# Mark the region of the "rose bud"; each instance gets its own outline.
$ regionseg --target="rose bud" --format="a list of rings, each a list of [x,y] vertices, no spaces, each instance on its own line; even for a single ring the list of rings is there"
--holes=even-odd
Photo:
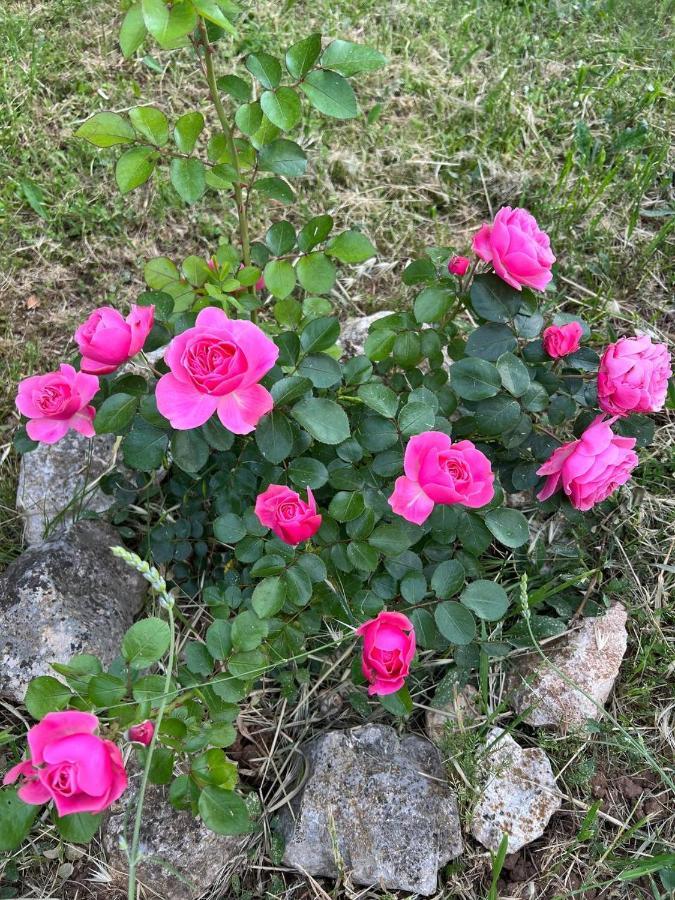
[[[465,275],[470,265],[470,259],[466,257],[457,255],[451,258],[448,264],[448,270],[450,273],[461,277]]]
[[[128,733],[128,740],[134,743],[138,743],[147,746],[151,743],[155,729],[154,723],[150,720],[145,720],[145,721],[129,728]]]
[[[310,538],[319,530],[322,520],[317,508],[311,489],[307,487],[307,502],[303,501],[299,494],[286,486],[272,484],[256,498],[255,512],[260,522],[271,529],[277,537],[286,543],[295,545]]]
[[[556,359],[564,357],[575,352],[579,349],[583,332],[582,326],[577,322],[572,322],[560,326],[552,325],[545,329],[543,333],[543,344],[545,352],[552,358]]]

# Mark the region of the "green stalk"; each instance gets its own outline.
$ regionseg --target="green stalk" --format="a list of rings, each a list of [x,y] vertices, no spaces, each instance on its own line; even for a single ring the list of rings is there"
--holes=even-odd
[[[250,265],[250,243],[247,212],[241,185],[241,174],[238,154],[232,129],[218,91],[213,63],[213,49],[209,42],[204,20],[200,18],[199,26],[202,44],[204,48],[204,58],[206,74],[210,95],[213,103],[232,158],[237,177],[234,186],[234,192],[238,218],[243,261],[245,266]]]
[[[129,853],[128,886],[128,900],[136,900],[136,871],[138,860],[138,849],[141,827],[144,801],[153,754],[171,686],[175,649],[175,623],[172,605],[166,606],[171,632],[171,636],[164,688],[155,721],[155,726],[151,742],[148,748],[138,796],[131,847]]]

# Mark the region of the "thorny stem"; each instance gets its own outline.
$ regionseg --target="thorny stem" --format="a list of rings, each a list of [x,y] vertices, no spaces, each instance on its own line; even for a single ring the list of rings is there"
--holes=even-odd
[[[217,87],[215,72],[213,64],[213,48],[209,42],[204,20],[200,18],[199,27],[204,54],[205,71],[210,93],[221,127],[223,131],[237,176],[233,186],[238,218],[243,262],[246,267],[250,264],[250,243],[247,211],[243,196],[239,158],[232,130]]]

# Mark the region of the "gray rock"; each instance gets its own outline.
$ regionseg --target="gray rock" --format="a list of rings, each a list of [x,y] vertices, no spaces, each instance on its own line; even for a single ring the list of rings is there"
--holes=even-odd
[[[490,747],[481,765],[484,785],[472,816],[470,827],[471,834],[486,847],[494,852],[498,850],[504,833],[508,834],[508,853],[513,853],[542,835],[551,817],[561,807],[561,800],[549,760],[544,751],[538,748],[522,749],[511,736],[501,728],[493,728],[488,735],[486,746]]]
[[[106,666],[118,655],[121,638],[142,606],[147,585],[143,578],[110,553],[108,547],[120,543],[119,535],[109,524],[95,521],[82,521],[69,526],[44,543],[27,550],[10,564],[0,581],[0,630],[4,643],[0,664],[0,694],[21,702],[30,679],[39,675],[54,674],[50,667],[51,662],[65,663],[74,654],[91,653],[98,655]]]
[[[164,900],[194,900],[206,892],[218,877],[222,869],[244,850],[248,838],[222,836],[208,830],[191,811],[178,811],[168,802],[168,788],[149,785],[146,790],[139,847],[142,857],[137,867],[137,880],[146,887],[146,897]],[[130,786],[104,823],[102,831],[102,841],[114,885],[126,892],[128,861],[126,852],[121,845],[123,838],[130,846],[133,829],[136,796],[141,773],[132,776]]]
[[[365,344],[371,324],[381,318],[394,313],[390,310],[376,312],[370,315],[350,318],[345,321],[341,327],[340,343],[343,349],[343,356],[347,358],[358,356],[363,354]]]
[[[26,544],[33,545],[40,543],[51,522],[56,526],[81,518],[84,512],[103,512],[113,504],[113,497],[104,494],[99,488],[91,486],[111,465],[115,440],[114,435],[102,435],[89,439],[72,430],[62,439],[53,445],[41,444],[33,451],[23,455],[21,460],[17,493],[17,509],[24,520],[24,533]]]
[[[330,732],[311,741],[304,749],[308,769],[306,782],[293,803],[294,818],[287,808],[282,818],[286,840],[285,863],[315,876],[335,877],[343,870],[356,883],[406,890],[429,896],[436,891],[437,869],[461,853],[462,845],[457,803],[446,782],[438,751],[427,740],[410,735],[399,738],[392,727],[379,725],[367,725],[350,730]]]
[[[427,710],[425,716],[425,724],[427,735],[434,744],[440,745],[445,737],[447,723],[462,729],[469,723],[480,717],[480,712],[478,704],[479,698],[479,692],[471,685],[467,684],[460,690],[445,704],[437,708]]]
[[[529,655],[521,661],[517,670],[510,680],[512,707],[519,715],[529,707],[534,707],[524,718],[525,723],[538,726],[555,725],[562,731],[582,727],[587,720],[600,718],[601,713],[596,704],[602,707],[608,699],[627,648],[626,609],[617,602],[601,617],[584,619],[579,629],[566,635],[553,645],[544,649],[550,664],[543,661],[540,656]],[[555,669],[561,670],[565,677],[561,677]]]

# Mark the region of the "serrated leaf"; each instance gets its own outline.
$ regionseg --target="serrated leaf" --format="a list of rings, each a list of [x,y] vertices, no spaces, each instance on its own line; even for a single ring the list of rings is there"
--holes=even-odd
[[[324,50],[321,61],[322,65],[348,77],[364,72],[374,71],[386,65],[388,60],[383,54],[367,46],[344,40],[334,40]]]
[[[277,139],[259,149],[259,163],[261,170],[270,171],[286,177],[297,177],[303,175],[307,167],[307,158],[305,153],[299,145],[292,141],[284,139]]]
[[[308,37],[292,45],[287,51],[285,57],[286,67],[289,73],[294,79],[299,80],[307,74],[316,62],[321,52],[321,35],[318,33],[313,33]]]
[[[184,114],[177,120],[174,129],[174,140],[178,149],[184,153],[192,153],[196,144],[198,138],[204,127],[205,123],[203,115],[197,111]]]
[[[98,147],[104,148],[119,144],[132,143],[136,138],[132,126],[120,115],[110,112],[102,112],[95,115],[83,123],[75,132],[75,136],[83,138]]]
[[[273,91],[264,91],[260,99],[260,104],[264,113],[273,124],[283,131],[291,131],[299,122],[302,115],[301,102],[296,92],[291,87],[280,87]]]
[[[324,69],[311,71],[306,77],[300,86],[312,105],[320,112],[331,117],[339,119],[349,119],[358,116],[358,108],[354,92],[349,82],[341,75],[333,71]]]

